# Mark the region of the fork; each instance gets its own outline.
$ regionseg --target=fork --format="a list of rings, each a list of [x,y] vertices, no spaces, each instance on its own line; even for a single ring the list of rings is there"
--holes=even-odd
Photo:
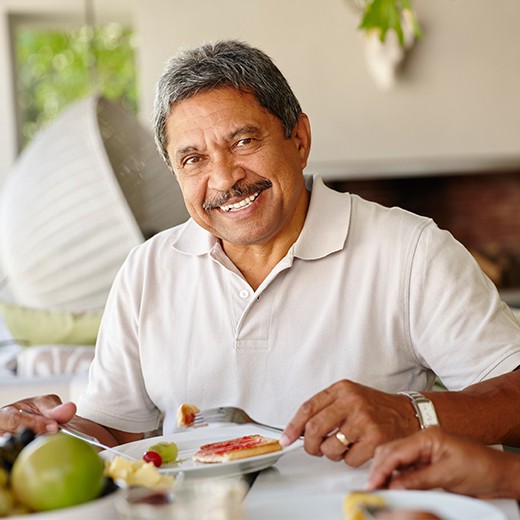
[[[60,430],[64,433],[70,436],[75,437],[84,441],[105,451],[113,454],[133,461],[138,460],[137,458],[121,451],[115,448],[110,447],[102,443],[95,437],[84,433],[74,429],[70,427],[60,426]]]
[[[208,409],[197,412],[193,422],[190,426],[201,426],[208,423],[222,422],[240,424],[254,424],[273,431],[282,432],[284,428],[281,428],[265,424],[259,422],[250,417],[242,408],[226,406],[222,407]]]

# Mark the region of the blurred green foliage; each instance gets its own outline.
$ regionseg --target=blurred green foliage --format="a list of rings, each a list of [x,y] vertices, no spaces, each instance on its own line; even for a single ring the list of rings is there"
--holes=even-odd
[[[47,30],[19,27],[16,31],[15,36],[17,87],[22,122],[23,146],[27,144],[37,131],[57,116],[62,109],[72,102],[97,92],[112,100],[119,100],[128,109],[136,113],[138,106],[137,80],[135,61],[135,37],[133,31],[116,23],[112,23],[95,29],[84,26],[69,31],[57,30]]]
[[[394,30],[397,34],[400,45],[404,46],[403,16],[408,16],[414,33],[417,38],[421,37],[422,33],[418,23],[410,0],[366,0],[363,7],[364,11],[359,28],[366,31],[373,30],[379,31],[380,41],[384,41],[389,30]]]

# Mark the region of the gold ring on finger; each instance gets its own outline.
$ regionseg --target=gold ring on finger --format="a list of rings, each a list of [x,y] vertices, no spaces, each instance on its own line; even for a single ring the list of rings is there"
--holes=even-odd
[[[335,436],[340,443],[347,449],[349,449],[353,443],[340,431],[338,430],[335,434]]]

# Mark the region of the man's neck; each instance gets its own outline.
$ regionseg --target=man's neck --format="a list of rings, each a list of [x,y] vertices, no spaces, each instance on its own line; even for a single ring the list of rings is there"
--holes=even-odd
[[[309,204],[309,194],[306,193],[307,197],[303,198],[299,208],[296,212],[291,224],[275,237],[266,240],[262,243],[258,243],[247,245],[240,245],[222,241],[222,246],[227,256],[240,271],[251,287],[255,290],[260,286],[274,268],[286,255],[289,250],[297,240],[303,228]]]
[[[240,247],[225,245],[223,246],[227,255],[242,274],[254,291],[258,288],[274,268],[287,253],[296,240],[297,236],[294,240],[289,240],[281,244],[277,243],[275,247],[264,247],[257,245]]]

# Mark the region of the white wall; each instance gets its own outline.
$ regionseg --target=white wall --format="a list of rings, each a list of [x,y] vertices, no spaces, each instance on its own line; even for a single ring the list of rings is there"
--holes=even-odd
[[[425,35],[411,53],[396,88],[388,92],[379,91],[364,66],[362,34],[356,29],[359,19],[346,0],[106,0],[96,0],[96,11],[100,13],[110,7],[119,17],[123,12],[133,19],[140,34],[140,61],[143,122],[149,123],[155,84],[167,59],[181,46],[190,46],[218,38],[240,38],[264,49],[275,61],[288,78],[304,109],[310,116],[313,132],[313,148],[309,170],[332,175],[344,175],[367,171],[416,173],[421,171],[492,167],[520,167],[520,7],[520,0],[413,0]],[[0,182],[15,157],[11,128],[13,113],[9,63],[4,60],[8,38],[6,16],[24,7],[43,12],[59,5],[81,9],[85,0],[0,0]]]
[[[477,167],[491,164],[520,167],[520,32],[518,28],[520,5],[519,0],[413,0],[425,35],[409,55],[403,75],[396,88],[388,92],[379,91],[364,65],[362,35],[356,28],[359,18],[345,0],[137,0],[138,13],[135,19],[142,36],[141,54],[143,117],[148,118],[151,111],[154,85],[166,60],[181,46],[191,46],[218,38],[240,38],[264,49],[284,72],[311,121],[314,141],[310,168],[332,174],[367,168],[364,162],[383,161],[380,170],[394,169],[408,170]]]

